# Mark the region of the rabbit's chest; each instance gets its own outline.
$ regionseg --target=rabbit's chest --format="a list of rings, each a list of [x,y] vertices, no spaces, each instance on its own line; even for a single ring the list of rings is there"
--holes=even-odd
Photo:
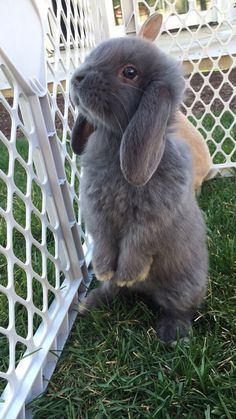
[[[99,173],[85,171],[81,181],[81,199],[82,207],[86,219],[86,213],[94,214],[104,217],[107,223],[111,223],[120,230],[124,228],[143,213],[146,199],[142,199],[142,194],[126,182],[120,170],[120,165],[111,171],[106,169],[100,169]]]
[[[129,190],[121,176],[113,171],[113,173],[108,175],[105,169],[103,174],[101,169],[99,174],[91,173],[85,173],[84,178],[81,183],[82,195],[84,199],[94,212],[98,212],[106,214],[106,218],[116,218],[116,220],[118,216],[123,216],[128,210],[130,206],[130,195]]]

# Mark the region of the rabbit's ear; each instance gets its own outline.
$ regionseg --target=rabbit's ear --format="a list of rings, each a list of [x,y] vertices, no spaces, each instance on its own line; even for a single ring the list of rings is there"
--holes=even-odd
[[[157,37],[160,31],[162,25],[163,17],[160,13],[157,12],[153,14],[144,22],[137,36],[147,39],[151,41],[154,41]]]
[[[93,125],[89,123],[85,117],[79,114],[72,129],[71,139],[71,143],[72,149],[74,153],[80,155],[83,153],[87,140],[94,130],[94,129]]]
[[[158,83],[154,81],[147,88],[142,97],[139,105],[134,115],[128,125],[123,135],[120,148],[120,159],[121,169],[126,180],[131,184],[135,186],[141,186],[146,184],[156,170],[163,155],[165,143],[165,134],[166,128],[171,112],[171,98],[169,90]]]

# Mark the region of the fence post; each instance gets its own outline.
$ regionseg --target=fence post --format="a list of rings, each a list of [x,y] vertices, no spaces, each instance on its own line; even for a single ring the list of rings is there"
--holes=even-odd
[[[133,0],[121,0],[121,6],[124,24],[125,26],[125,33],[128,35],[135,35],[137,31],[137,18],[138,14],[136,13],[135,12],[137,7],[138,7],[134,2]]]

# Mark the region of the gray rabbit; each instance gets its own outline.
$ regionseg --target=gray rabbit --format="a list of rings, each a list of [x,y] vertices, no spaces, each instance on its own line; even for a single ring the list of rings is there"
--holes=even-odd
[[[138,38],[120,38],[106,41],[95,48],[73,75],[71,82],[71,97],[80,112],[72,131],[72,147],[74,152],[81,155],[81,165],[83,169],[80,186],[80,195],[83,215],[89,232],[94,239],[93,264],[96,277],[103,282],[97,289],[91,291],[81,307],[82,313],[127,290],[143,294],[162,309],[156,323],[156,333],[162,341],[169,342],[186,335],[191,325],[193,316],[202,301],[206,291],[208,261],[204,223],[193,192],[192,166],[187,146],[180,141],[175,141],[175,134],[171,128],[177,108],[182,98],[184,84],[180,65],[149,42]]]

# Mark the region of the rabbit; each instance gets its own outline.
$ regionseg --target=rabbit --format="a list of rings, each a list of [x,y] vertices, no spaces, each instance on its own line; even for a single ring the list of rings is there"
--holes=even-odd
[[[198,196],[201,191],[202,183],[207,180],[215,176],[216,172],[212,167],[212,163],[210,153],[207,145],[204,139],[198,130],[194,126],[186,117],[183,113],[178,110],[176,116],[176,139],[180,138],[188,144],[191,154],[193,165],[193,186],[195,191]]]
[[[198,195],[200,192],[203,181],[213,177],[217,173],[212,168],[212,162],[209,150],[205,141],[199,131],[195,128],[193,124],[189,122],[185,115],[178,111],[177,110],[176,119],[176,139],[181,138],[182,141],[186,142],[189,146],[192,158],[193,166],[193,187]],[[138,36],[154,42],[159,34],[162,26],[163,16],[157,12],[149,16],[149,17],[144,23],[138,33]]]
[[[107,40],[96,47],[72,76],[70,88],[72,100],[79,110],[78,117],[72,130],[71,143],[73,151],[81,156],[82,177],[80,183],[81,210],[88,230],[94,241],[92,261],[94,272],[101,285],[89,293],[80,308],[82,314],[111,300],[123,292],[140,293],[152,300],[161,313],[157,318],[155,327],[157,336],[164,342],[168,343],[186,335],[191,327],[193,316],[205,296],[207,281],[208,260],[204,222],[192,186],[192,165],[188,147],[183,142],[175,140],[175,134],[172,130],[177,108],[183,95],[183,81],[181,68],[177,62],[163,53],[150,42],[137,37]]]

